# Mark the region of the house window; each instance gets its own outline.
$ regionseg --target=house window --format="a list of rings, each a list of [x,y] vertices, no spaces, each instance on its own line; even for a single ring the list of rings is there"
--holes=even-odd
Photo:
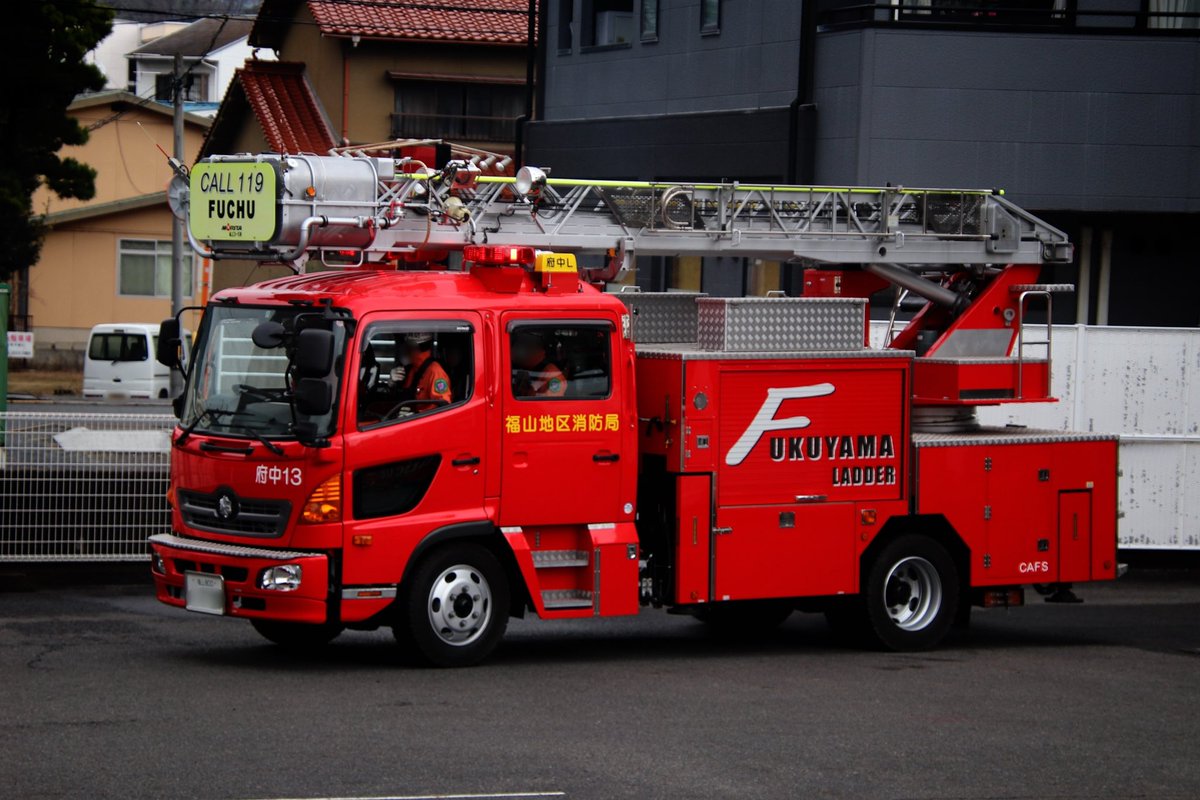
[[[719,33],[720,25],[720,0],[701,0],[701,34],[714,34]]]
[[[171,274],[172,270],[171,241],[135,240],[123,239],[119,241],[118,260],[118,286],[119,294],[128,296],[169,297],[171,293]],[[189,298],[192,294],[193,258],[185,254],[183,261],[183,295]]]
[[[574,0],[560,0],[559,5],[558,34],[558,48],[560,52],[570,52],[573,47],[573,41],[572,28],[574,20]]]
[[[640,21],[641,37],[642,41],[657,41],[658,37],[658,16],[659,0],[641,0],[640,15]]]
[[[459,83],[412,80],[398,82],[395,91],[395,110],[392,123],[392,136],[396,138],[439,138],[472,141],[509,142],[515,139],[516,120],[523,113],[524,85],[477,83]]]
[[[208,102],[208,75],[203,73],[185,72],[184,79],[184,101],[191,102]],[[161,102],[173,102],[172,89],[173,73],[160,73],[155,76],[155,99]]]
[[[1195,29],[1200,28],[1200,18],[1181,15],[1200,13],[1200,0],[1149,0],[1149,27],[1161,29]]]
[[[583,0],[583,17],[584,27],[582,38],[583,47],[592,46],[598,47],[632,43],[634,32],[634,15],[633,0]]]

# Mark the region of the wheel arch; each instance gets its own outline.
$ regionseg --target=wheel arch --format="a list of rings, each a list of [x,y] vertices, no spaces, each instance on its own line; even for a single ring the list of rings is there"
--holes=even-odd
[[[404,597],[404,591],[417,565],[424,559],[439,548],[450,542],[474,542],[488,549],[499,561],[509,585],[510,616],[522,616],[529,601],[528,588],[517,564],[511,548],[497,527],[489,519],[451,524],[436,529],[425,535],[414,549],[405,566],[398,587],[398,597]]]
[[[879,533],[861,555],[859,561],[859,592],[864,591],[863,582],[874,560],[885,547],[902,536],[915,534],[925,536],[939,543],[949,554],[958,573],[960,587],[964,594],[969,591],[971,555],[969,547],[947,519],[941,514],[917,515],[890,518]]]

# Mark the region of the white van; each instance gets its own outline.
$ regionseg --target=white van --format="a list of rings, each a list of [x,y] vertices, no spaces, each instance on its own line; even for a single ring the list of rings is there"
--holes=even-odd
[[[91,331],[84,363],[83,396],[111,399],[138,398],[167,398],[169,394],[170,370],[157,362],[155,355],[159,330],[159,324],[129,323],[97,324]],[[183,337],[185,358],[190,337],[186,332]]]

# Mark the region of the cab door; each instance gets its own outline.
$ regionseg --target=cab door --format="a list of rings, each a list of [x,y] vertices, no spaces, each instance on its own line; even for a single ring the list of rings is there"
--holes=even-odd
[[[621,384],[615,371],[622,369],[614,320],[608,315],[574,315],[561,321],[512,312],[502,317],[501,348],[502,419],[500,524],[518,526],[560,524],[612,523],[626,519],[625,504],[632,510],[633,496],[623,497],[624,476],[636,468],[636,453],[625,452]],[[519,344],[532,339],[541,342],[542,354],[532,363]],[[519,349],[514,358],[514,341]]]
[[[349,585],[396,584],[414,548],[428,533],[451,524],[485,520],[484,498],[485,476],[486,409],[482,328],[478,313],[409,312],[368,315],[362,319],[359,338],[344,373],[347,389],[345,449],[346,456],[344,520],[346,543],[342,583]],[[450,402],[410,402],[391,378],[392,369],[403,364],[402,342],[407,334],[432,334],[432,355],[452,389]]]

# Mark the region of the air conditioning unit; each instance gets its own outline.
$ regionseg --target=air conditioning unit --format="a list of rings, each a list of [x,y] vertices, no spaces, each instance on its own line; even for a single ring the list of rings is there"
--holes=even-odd
[[[594,42],[598,46],[632,42],[633,38],[634,22],[633,12],[617,11],[606,11],[595,14]]]

